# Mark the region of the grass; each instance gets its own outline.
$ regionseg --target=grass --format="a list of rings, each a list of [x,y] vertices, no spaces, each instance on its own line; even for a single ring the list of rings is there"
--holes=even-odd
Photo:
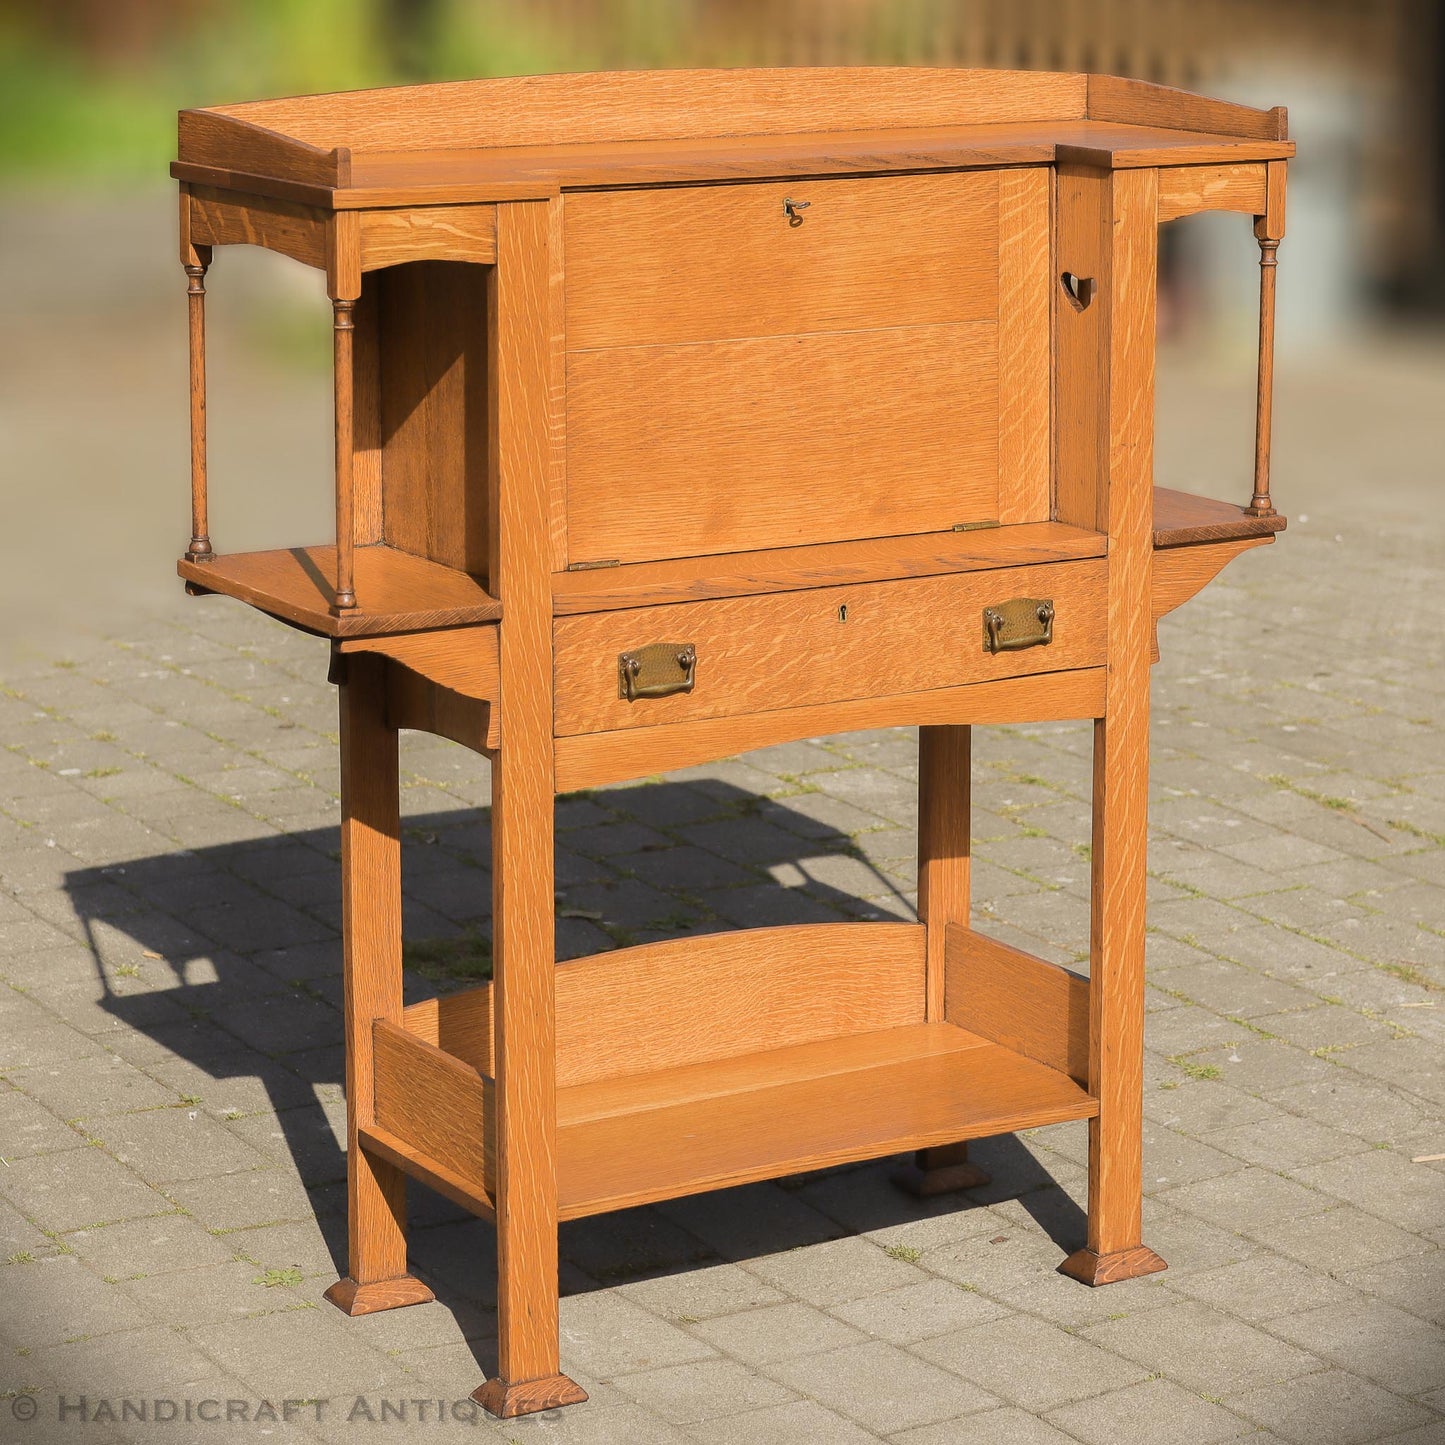
[[[883,1251],[888,1257],[905,1263],[916,1264],[922,1257],[923,1251],[917,1247],[899,1244],[884,1247]]]
[[[1216,1080],[1222,1077],[1222,1071],[1217,1065],[1198,1063],[1185,1055],[1170,1056],[1169,1061],[1192,1079],[1203,1080]]]
[[[423,977],[432,980],[485,981],[492,977],[493,960],[490,939],[471,931],[458,937],[417,940],[403,944],[403,965]]]
[[[297,1287],[303,1282],[303,1274],[298,1268],[289,1267],[282,1269],[270,1269],[255,1277],[253,1283],[262,1284],[268,1288],[281,1287]]]

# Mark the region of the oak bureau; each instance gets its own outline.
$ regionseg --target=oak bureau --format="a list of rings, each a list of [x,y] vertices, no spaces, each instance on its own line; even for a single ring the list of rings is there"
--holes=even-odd
[[[558,75],[282,99],[182,112],[176,164],[191,336],[192,538],[178,569],[191,592],[227,594],[330,641],[340,716],[350,1266],[327,1297],[353,1315],[431,1299],[407,1268],[403,1181],[410,1175],[496,1223],[499,1369],[475,1397],[504,1417],[585,1399],[558,1359],[558,1221],[809,1169],[916,1150],[905,1184],[927,1193],[979,1183],[965,1141],[1059,1121],[1089,1121],[1088,1237],[1061,1269],[1092,1285],[1165,1268],[1141,1237],[1141,1114],[1149,679],[1157,619],[1285,525],[1268,498],[1274,266],[1284,220],[1286,117],[1125,79],[1077,74],[865,68]],[[555,964],[553,797],[817,734],[900,725],[919,727],[918,921],[777,927],[663,941]],[[204,284],[214,247],[257,243],[324,270],[335,313],[335,543],[229,556],[212,546],[207,518]],[[1254,488],[1244,507],[1155,488],[1152,471],[1156,253],[1160,226],[1203,209],[1241,213],[1261,247],[1259,403]],[[1091,959],[1087,978],[992,940],[969,926],[971,725],[1094,720]],[[485,754],[493,765],[494,975],[490,985],[403,1008],[397,735],[400,728],[425,729]]]

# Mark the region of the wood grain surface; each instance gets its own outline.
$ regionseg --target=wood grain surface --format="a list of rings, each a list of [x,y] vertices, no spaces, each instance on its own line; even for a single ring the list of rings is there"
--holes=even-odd
[[[268,248],[311,267],[325,269],[327,254],[327,231],[331,220],[326,210],[283,200],[200,186],[190,188],[190,224],[193,243],[209,245],[250,244]]]
[[[348,1277],[354,1284],[365,1285],[406,1276],[405,1179],[392,1165],[367,1154],[358,1132],[375,1118],[373,1024],[376,1019],[400,1020],[402,1009],[401,962],[400,828],[397,736],[384,719],[384,660],[356,658],[338,692],[341,777],[341,861],[347,1154]]]
[[[1089,1058],[1089,982],[1085,976],[1050,963],[977,932],[958,922],[946,928],[944,1019],[1065,1074],[1087,1087]]]
[[[1154,487],[1153,492],[1153,544],[1156,549],[1175,548],[1194,544],[1241,539],[1267,537],[1286,528],[1287,520],[1283,515],[1252,516],[1243,508],[1234,504],[1162,487]]]
[[[1106,713],[1095,723],[1091,892],[1089,1092],[1099,1101],[1099,1114],[1090,1127],[1088,1248],[1101,1255],[1140,1245],[1149,705],[1149,666],[1152,620],[1152,441],[1157,243],[1157,175],[1149,170],[1076,177],[1075,183],[1096,193],[1094,248],[1101,280],[1096,319],[1107,365],[1095,374],[1069,377],[1079,405],[1096,409],[1105,467],[1098,477],[1099,501],[1109,534],[1109,675]]]
[[[384,380],[380,405],[381,456],[385,537],[389,545],[485,579],[488,565],[486,481],[488,448],[486,321],[487,271],[477,266],[431,261],[395,267],[374,278],[379,290],[379,334]]]
[[[576,193],[564,200],[567,273],[567,346],[575,350],[992,320],[998,311],[999,176],[986,171],[837,181],[801,181],[661,190]],[[784,199],[804,204],[790,222]]]
[[[998,311],[999,451],[999,520],[1004,524],[1048,521],[1052,514],[1051,477],[1051,316],[1054,283],[1051,224],[1051,176],[1047,170],[1008,170],[999,173]]]
[[[672,70],[529,76],[357,91],[254,102],[183,113],[181,157],[203,161],[216,152],[203,149],[201,128],[229,119],[285,134],[322,153],[341,143],[357,150],[395,150],[429,146],[504,146],[734,136],[783,132],[834,132],[870,126],[922,126],[1084,117],[1088,79],[1078,74],[915,67],[801,68],[788,69]]]
[[[485,264],[496,261],[496,229],[495,206],[460,206],[441,207],[401,207],[362,212],[359,233],[361,269],[365,271],[423,260],[434,260]]]
[[[222,554],[206,562],[178,561],[178,574],[199,589],[237,598],[282,619],[328,637],[353,637],[497,620],[502,610],[500,602],[470,575],[385,546],[359,547],[355,553],[355,572],[361,605],[338,616],[331,610],[335,572],[335,547],[319,546],[250,553]]]
[[[527,203],[498,207],[496,265],[487,274],[487,373],[489,380],[488,571],[506,611],[500,632],[501,748],[493,767],[493,916],[496,1137],[495,1203],[498,1256],[498,1378],[507,1385],[555,1374],[559,1368],[554,996],[552,678],[537,662],[548,654],[550,618],[548,498],[553,390],[548,332],[549,220],[546,204]]]
[[[1105,556],[1107,541],[1102,533],[1045,522],[959,532],[949,531],[677,559],[561,573],[552,578],[554,615],[566,615],[722,597],[805,590],[812,588]]]
[[[939,1048],[940,1039],[968,1045],[977,1038],[947,1024],[917,1024],[900,1060],[886,1032],[799,1048],[793,1078],[786,1077],[787,1049],[760,1055],[737,1065],[736,1092],[689,1099],[685,1080],[653,1075],[635,1081],[639,1106],[629,1111],[616,1099],[613,1113],[563,1124],[559,1137],[562,1218],[569,1218],[756,1180],[1092,1115],[1095,1103],[1065,1075],[994,1045]],[[836,1056],[851,1056],[851,1067],[823,1066],[816,1055],[824,1048]],[[571,1091],[564,1091],[558,1107],[567,1114]]]
[[[556,1066],[559,1086],[704,1062],[762,1050],[923,1021],[923,931],[917,924],[841,923],[760,928],[639,945],[561,963],[556,970]],[[403,1024],[420,1038],[459,1057],[485,1075],[493,1072],[493,993],[487,985],[409,1007]]]
[[[971,727],[956,725],[921,726],[918,741],[918,864],[917,913],[926,930],[927,948],[926,1019],[933,1022],[945,1019],[945,937],[950,924],[968,925],[970,910],[971,832]]]
[[[478,626],[340,641],[340,651],[347,655],[362,652],[378,653],[450,691],[471,699],[496,700],[499,695],[499,655],[498,628],[494,623]]]
[[[1160,170],[1158,221],[1163,222],[1204,211],[1233,211],[1252,215],[1262,213],[1265,205],[1266,163],[1255,162],[1202,166],[1173,167]]]
[[[888,582],[559,618],[554,623],[557,735],[566,736],[943,688],[1037,672],[1093,667],[1104,661],[1106,562],[1102,559]],[[691,693],[629,701],[618,696],[618,653],[656,642],[692,643],[697,649],[696,685]],[[1055,611],[1050,644],[989,654],[983,644],[982,609],[1017,597],[1052,599]]]
[[[373,1028],[375,1122],[381,1129],[397,1136],[443,1169],[464,1179],[484,1181],[490,1192],[496,1173],[496,1113],[491,1096],[493,1083],[469,1064],[427,1043],[397,1023],[378,1018]]]
[[[1152,570],[1152,614],[1155,621],[1193,597],[1231,561],[1243,551],[1273,543],[1272,535],[1223,542],[1199,544],[1156,550]]]
[[[1098,716],[1104,709],[1105,671],[1097,667],[1069,671],[1041,673],[998,681],[742,715],[559,738],[554,748],[558,791],[581,789],[645,776],[788,741],[881,727],[958,723],[1006,724]]]
[[[938,530],[999,517],[997,324],[963,323],[572,352],[567,363],[568,550],[571,562],[611,559],[626,562]]]

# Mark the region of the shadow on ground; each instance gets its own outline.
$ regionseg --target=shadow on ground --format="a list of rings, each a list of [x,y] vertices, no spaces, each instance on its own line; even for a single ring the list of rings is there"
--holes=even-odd
[[[334,926],[340,892],[338,831],[328,828],[162,854],[67,874],[67,890],[91,944],[106,1010],[218,1081],[256,1078],[264,1087],[286,1150],[306,1188],[338,1273],[345,1273],[344,1131],[317,1091],[342,1083],[341,945]],[[754,1257],[1016,1197],[1064,1254],[1084,1243],[1085,1216],[1016,1137],[977,1142],[972,1155],[992,1176],[992,1184],[974,1192],[925,1202],[879,1185],[897,1161],[882,1160],[828,1172],[858,1181],[847,1229],[812,1209],[780,1210],[780,1196],[800,1189],[817,1174],[722,1191],[691,1201],[691,1208],[730,1221],[725,1229],[694,1232],[666,1206],[649,1206],[567,1223],[561,1229],[563,1294],[662,1275],[704,1264]],[[437,879],[474,902],[451,907],[449,927],[421,938],[405,925],[407,1002],[472,986],[490,974],[489,809],[407,816],[403,829],[403,884],[409,925],[418,916],[434,930],[441,914],[416,899]],[[564,959],[659,937],[719,931],[731,925],[697,905],[675,844],[644,844],[609,865],[615,884],[561,888],[568,871],[559,858],[558,952]],[[462,1320],[484,1370],[495,1366],[489,1355],[495,1294],[495,1252],[491,1227],[413,1183],[409,1207],[411,1263]],[[712,781],[706,794],[719,820],[763,816],[793,840],[788,857],[759,860],[771,867],[842,855],[871,866],[853,839],[775,801]],[[667,781],[600,794],[609,812],[645,829],[698,819],[698,789]],[[840,918],[890,917],[810,877],[803,888],[774,883],[760,910],[769,924],[818,922],[821,906]],[[169,972],[158,986],[125,991],[105,960],[104,929],[120,930]],[[676,903],[663,918],[655,916],[659,895]],[[289,901],[303,892],[316,906],[308,912]],[[751,888],[772,875],[756,869],[749,874]],[[570,906],[575,895],[598,907]]]

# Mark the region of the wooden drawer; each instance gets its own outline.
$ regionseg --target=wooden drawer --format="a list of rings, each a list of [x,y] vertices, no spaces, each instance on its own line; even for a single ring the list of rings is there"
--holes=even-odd
[[[1088,560],[562,617],[554,622],[555,732],[565,736],[767,711],[848,699],[914,692],[1035,673],[1101,665],[1106,657],[1106,559]],[[697,657],[693,691],[630,701],[619,695],[619,654],[659,643],[693,646]],[[983,609],[1020,597],[1049,599],[1054,607],[1051,642],[1015,651],[989,652],[983,642]]]
[[[965,522],[1046,520],[1048,514],[1049,258],[1035,241],[1048,227],[1048,172],[1018,170],[570,194],[564,202],[568,562],[638,561],[948,529]],[[807,205],[789,218],[784,200]]]

